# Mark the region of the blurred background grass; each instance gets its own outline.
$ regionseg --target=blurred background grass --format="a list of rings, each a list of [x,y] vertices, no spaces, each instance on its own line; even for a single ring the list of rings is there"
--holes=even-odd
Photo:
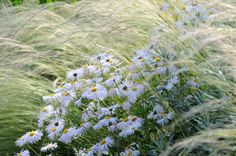
[[[129,58],[129,54],[138,49],[141,49],[153,40],[158,40],[162,44],[178,44],[187,48],[189,39],[194,40],[195,46],[190,48],[189,53],[183,56],[183,62],[186,62],[193,56],[200,53],[203,60],[199,60],[192,66],[205,75],[205,80],[220,87],[231,100],[222,100],[219,105],[214,104],[205,106],[203,111],[199,108],[194,108],[181,120],[177,121],[176,125],[179,125],[186,133],[186,138],[180,135],[175,144],[170,146],[163,154],[167,154],[172,152],[178,154],[182,152],[188,155],[194,148],[190,149],[189,140],[196,146],[204,144],[205,142],[198,143],[195,138],[199,138],[200,140],[208,135],[226,138],[225,135],[229,131],[228,135],[234,137],[235,119],[235,81],[232,76],[235,71],[234,63],[236,39],[236,22],[235,3],[232,1],[218,2],[213,4],[223,12],[216,13],[214,20],[215,24],[211,25],[204,25],[196,29],[188,30],[184,33],[179,34],[173,27],[173,20],[167,15],[160,16],[160,8],[164,1],[150,0],[114,0],[84,0],[79,2],[69,1],[38,5],[39,3],[52,2],[51,0],[41,1],[22,1],[18,0],[13,2],[1,0],[0,19],[0,107],[0,155],[6,155],[10,154],[16,150],[14,141],[26,131],[31,129],[36,126],[36,119],[38,111],[43,104],[40,97],[47,94],[63,81],[65,75],[68,70],[78,67],[82,64],[86,63],[91,53],[106,50],[123,59]],[[199,128],[197,124],[193,126],[201,134],[192,139],[191,135],[195,134],[191,130],[187,136],[187,133],[192,124],[193,118],[200,118],[198,121],[204,122],[205,127]],[[167,32],[165,36],[159,36],[155,29],[161,25],[164,25],[163,30]],[[220,133],[208,129],[222,128],[225,133]],[[229,145],[220,147],[235,148],[229,140]],[[210,115],[211,110],[214,110],[215,115]],[[184,124],[180,123],[189,123],[189,128]],[[217,112],[220,108],[224,108],[224,110]],[[216,120],[219,117],[226,120]],[[207,118],[212,118],[212,120],[204,120]],[[213,139],[215,144],[218,139]],[[207,130],[205,134],[203,130]]]

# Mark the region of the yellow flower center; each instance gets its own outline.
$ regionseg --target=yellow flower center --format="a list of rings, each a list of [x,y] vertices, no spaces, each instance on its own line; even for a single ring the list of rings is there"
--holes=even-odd
[[[105,119],[110,119],[111,117],[110,116],[106,116],[106,117],[103,118]]]
[[[70,84],[73,84],[71,85],[75,84],[75,81],[70,81]]]
[[[92,147],[90,147],[89,146],[88,151],[91,151],[92,149]]]
[[[35,135],[36,133],[36,131],[31,131],[29,134],[31,137]]]
[[[64,94],[65,96],[69,96],[71,94],[69,92],[65,91]]]
[[[61,88],[64,88],[66,86],[62,85]]]
[[[91,90],[92,92],[96,92],[97,90],[96,86],[95,88],[94,86]]]
[[[56,131],[56,127],[53,127],[52,130],[52,132],[55,132]]]
[[[134,121],[138,118],[136,117],[132,117],[131,120]]]
[[[56,94],[53,93],[49,94],[49,96],[56,96],[54,95]]]
[[[17,154],[17,156],[22,156],[22,154]]]
[[[122,120],[125,122],[127,122],[129,120],[128,117]]]
[[[157,62],[158,62],[162,59],[160,57],[156,57],[155,60]]]
[[[106,143],[106,140],[104,139],[99,143],[102,145]]]
[[[180,10],[181,9],[182,10],[186,10],[186,7],[185,6],[181,6]]]
[[[137,91],[137,87],[132,87],[133,92],[134,91]]]
[[[42,112],[46,112],[47,111],[47,107],[44,107],[42,110]]]
[[[145,59],[143,58],[140,59],[141,62],[145,62]]]
[[[66,134],[68,131],[68,129],[64,129],[63,134]]]
[[[128,156],[132,156],[132,152],[130,150],[128,153]]]
[[[83,65],[83,68],[88,68],[88,66],[90,65],[87,64]]]
[[[167,114],[164,112],[159,113],[162,115],[163,115]]]

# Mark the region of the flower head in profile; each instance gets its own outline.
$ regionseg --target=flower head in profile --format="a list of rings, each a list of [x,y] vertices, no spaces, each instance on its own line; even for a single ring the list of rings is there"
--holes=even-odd
[[[169,122],[169,121],[174,119],[174,112],[172,112],[166,113],[164,109],[161,105],[157,104],[159,105],[156,105],[151,113],[148,113],[150,114],[146,117],[149,119],[152,119],[156,121],[159,125],[163,125]]]
[[[16,141],[16,144],[19,146],[23,146],[25,144],[32,144],[40,140],[43,135],[43,133],[41,131],[37,130],[36,131],[32,130],[33,131],[28,132]]]
[[[140,155],[140,151],[135,149],[127,148],[126,147],[125,151],[120,153],[120,156],[139,156]]]
[[[73,128],[66,129],[68,128],[64,129],[60,138],[59,137],[59,141],[63,142],[63,143],[67,144],[71,143],[71,142],[74,138],[75,135],[76,137],[76,130],[77,129]]]
[[[118,104],[114,104],[116,105],[113,105],[109,107],[103,107],[99,109],[99,114],[98,119],[100,119],[104,117],[105,116],[111,116],[115,114],[115,110],[119,108],[121,106]]]
[[[110,126],[108,125],[116,123],[117,119],[116,117],[107,116],[106,115],[103,119],[99,120],[99,122],[93,127],[95,130],[100,129],[100,128]]]
[[[79,125],[81,126],[77,129],[76,130],[76,135],[80,136],[86,132],[86,130],[90,128],[91,127],[91,123],[90,122],[86,122]]]
[[[111,87],[115,84],[118,84],[119,82],[122,78],[122,76],[118,75],[115,76],[106,80],[105,83],[106,86]]]
[[[70,103],[76,96],[76,94],[74,90],[70,89],[64,89],[60,98],[60,102],[62,106],[67,107]]]
[[[108,154],[109,147],[112,147],[114,144],[114,140],[109,136],[107,137],[106,138],[101,140],[98,145],[98,151],[97,149],[98,153],[104,154]]]
[[[25,136],[22,136],[16,140],[16,145],[20,147],[21,147],[25,144],[24,137]]]
[[[57,143],[50,143],[48,144],[43,147],[40,148],[42,149],[39,149],[43,152],[46,152],[51,150],[55,150],[58,146]]]
[[[143,123],[143,119],[136,117],[138,116],[133,116],[131,115],[129,116],[122,121],[117,124],[118,129],[122,130],[121,131],[119,134],[120,137],[126,137],[135,133],[135,131],[139,130],[141,127]]]
[[[52,103],[58,100],[60,96],[60,94],[52,92],[52,94],[51,92],[48,96],[44,96],[42,97],[44,102],[47,103]]]
[[[52,115],[56,114],[56,112],[53,107],[52,105],[48,105],[48,106],[43,107],[39,115],[38,122],[38,127],[42,127],[45,119],[46,119]]]
[[[21,150],[20,152],[15,154],[15,156],[30,156],[30,152],[27,150]]]

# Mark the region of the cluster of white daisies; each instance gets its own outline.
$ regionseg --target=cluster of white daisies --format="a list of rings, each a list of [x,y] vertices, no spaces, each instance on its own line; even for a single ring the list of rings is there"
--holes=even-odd
[[[170,3],[166,2],[163,5],[161,9],[164,12],[168,12],[169,9],[173,9],[172,12],[174,13],[173,15],[176,21],[176,26],[181,29],[183,28],[187,28],[185,26],[189,25],[196,26],[200,24],[211,20],[212,19],[212,15],[217,12],[217,10],[213,8],[208,8],[206,7],[208,3],[209,2],[202,2],[200,3],[196,1],[198,0],[183,0],[183,5],[179,7],[173,6]]]
[[[163,73],[160,69],[165,63],[164,59],[152,48],[147,51],[138,50],[132,60],[133,64],[131,65],[124,66],[120,63],[119,59],[107,53],[101,54],[91,57],[91,64],[68,72],[66,82],[55,90],[48,96],[44,96],[43,100],[47,105],[40,111],[38,122],[38,130],[28,132],[16,141],[17,146],[21,147],[39,142],[43,137],[43,135],[47,135],[47,139],[53,141],[41,148],[41,152],[52,151],[58,147],[57,142],[61,142],[65,144],[70,144],[72,141],[81,137],[90,129],[97,130],[106,128],[111,135],[117,134],[118,137],[125,139],[141,129],[144,122],[144,120],[155,120],[159,125],[163,125],[173,119],[173,112],[169,113],[160,105],[154,108],[146,118],[141,118],[132,113],[130,110],[133,104],[137,103],[139,97],[143,95],[150,87],[147,81],[157,74]],[[115,140],[109,135],[86,150],[83,146],[79,151],[78,155],[108,154],[110,147],[114,146]],[[68,127],[69,124],[67,123],[65,118],[70,111],[67,110],[72,104],[81,111],[80,118],[73,120],[78,120],[79,126]],[[122,156],[127,152],[132,155],[140,155],[138,149],[132,149],[126,148],[124,152],[120,152]],[[28,153],[25,149],[20,153]],[[117,110],[119,110],[119,114],[117,114]],[[128,116],[124,117],[125,113]]]
[[[174,111],[166,108],[160,103],[155,103],[148,107],[144,106],[140,101],[156,94],[160,94],[165,90],[170,91],[179,81],[178,73],[187,69],[184,68],[180,69],[174,65],[169,65],[169,62],[175,57],[170,55],[162,55],[160,51],[155,49],[155,46],[152,46],[146,50],[141,50],[137,51],[135,56],[130,60],[130,65],[124,65],[120,59],[108,53],[99,54],[91,57],[89,65],[85,65],[80,68],[71,71],[67,73],[66,81],[49,95],[42,98],[46,105],[41,111],[38,120],[38,129],[26,133],[16,141],[16,145],[20,147],[27,148],[32,146],[30,149],[34,154],[43,153],[49,154],[55,152],[54,150],[66,145],[74,151],[75,155],[87,156],[91,156],[99,154],[108,155],[108,154],[126,156],[137,156],[141,154],[138,144],[143,142],[134,142],[124,141],[125,148],[121,149],[117,148],[116,140],[127,140],[132,136],[141,131],[145,123],[149,122],[157,126],[163,126],[174,119]],[[150,82],[157,80],[158,75],[168,75],[167,81],[164,85],[154,86]],[[199,6],[189,6],[184,10],[187,12],[200,12]],[[30,156],[29,150],[23,150],[18,154],[21,156]],[[39,150],[32,150],[33,146],[32,144],[44,144]],[[168,3],[161,9],[164,11],[168,9]],[[74,116],[70,117],[70,114],[77,114]],[[82,140],[86,142],[81,144]],[[134,148],[132,144],[136,145]]]

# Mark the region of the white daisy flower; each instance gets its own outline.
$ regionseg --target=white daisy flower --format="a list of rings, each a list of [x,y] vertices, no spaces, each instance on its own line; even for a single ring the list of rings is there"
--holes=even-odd
[[[69,81],[69,82],[64,84],[65,88],[72,89],[75,91],[79,90],[81,88],[83,84],[81,81],[77,80],[73,80]]]
[[[53,107],[52,105],[48,105],[48,106],[43,107],[39,115],[38,124],[38,126],[39,128],[43,126],[43,124],[44,120],[51,116],[52,115],[56,114],[56,112]]]
[[[61,97],[60,98],[60,103],[61,103],[63,107],[67,107],[70,103],[76,96],[75,92],[73,90],[69,90],[65,89],[63,92]]]
[[[161,117],[158,121],[157,119],[157,123],[160,125],[163,125],[169,122],[169,121],[174,119],[174,112],[170,112],[168,113],[162,114],[162,119]]]
[[[23,150],[19,153],[16,153],[15,156],[30,156],[30,152],[27,150]]]
[[[105,108],[100,108],[99,113],[98,119],[99,119],[105,116],[111,116],[115,114],[115,110],[121,106],[118,104],[115,105],[113,105],[109,107]]]
[[[94,102],[90,102],[86,109],[83,113],[81,117],[81,119],[83,122],[87,122],[89,119],[97,116],[97,112],[96,114],[95,109],[99,109],[98,106],[96,106]]]
[[[116,59],[111,55],[107,53],[102,53],[104,54],[100,54],[96,56],[93,56],[91,59],[92,62],[96,62],[102,66],[103,68],[103,70],[108,71],[107,69],[112,68],[110,67],[117,66],[118,64],[118,60]]]
[[[68,129],[64,129],[60,138],[59,137],[59,141],[63,142],[63,143],[67,144],[71,143],[71,142],[74,138],[74,137],[76,134],[76,129],[74,128],[70,128]]]
[[[75,156],[86,156],[86,149],[80,149],[78,152],[77,149],[74,148],[75,154]]]
[[[134,134],[135,131],[141,128],[141,127],[143,123],[143,119],[136,117],[138,116],[133,116],[131,115],[129,116],[122,121],[117,124],[117,127],[122,131],[119,134],[120,137],[126,137],[130,135]]]
[[[27,144],[32,144],[40,140],[43,135],[43,133],[41,131],[37,130],[36,131],[32,131],[28,132],[19,139],[19,140],[24,141],[22,143],[24,144],[22,145]]]
[[[116,123],[117,119],[116,117],[107,116],[102,119],[94,126],[93,127],[95,130],[100,129],[100,128],[109,126],[109,124],[113,124]]]
[[[133,104],[129,101],[128,101],[124,102],[124,103],[122,107],[124,110],[129,110],[132,105]]]
[[[107,137],[101,141],[100,142],[98,146],[98,153],[104,154],[108,154],[109,147],[112,147],[114,144],[114,140],[110,137],[109,136]]]
[[[91,127],[91,123],[89,122],[84,122],[86,123],[82,123],[78,129],[76,129],[76,135],[80,136],[84,133],[85,133],[87,129]]]
[[[48,95],[50,96],[44,96],[42,97],[44,102],[47,103],[52,103],[58,100],[60,96],[60,94],[52,93],[50,94]]]
[[[118,128],[117,123],[113,123],[113,125],[109,126],[108,125],[108,130],[111,132],[115,132]]]
[[[82,68],[85,70],[85,74],[90,75],[88,74],[93,74],[97,76],[98,76],[102,74],[102,71],[99,67],[91,65],[87,65]]]
[[[22,136],[16,140],[16,145],[20,147],[21,147],[25,144],[24,137],[25,136]]]
[[[122,119],[124,120],[118,123],[118,128],[122,129],[126,127],[131,126],[138,128],[139,128],[141,127],[143,123],[143,119],[136,117],[138,116],[133,116],[131,115],[127,117],[128,118]]]
[[[117,66],[119,63],[120,62],[111,55],[106,56],[105,58],[101,60],[101,64],[104,68],[108,68],[109,70],[109,68]]]
[[[70,89],[70,86],[66,85],[68,86],[63,85],[59,86],[56,90],[55,88],[54,92],[55,93],[61,96],[62,92],[66,90],[70,90]],[[67,87],[68,87],[69,87],[68,89]]]
[[[140,155],[140,151],[138,150],[134,150],[129,148],[128,147],[125,151],[120,153],[120,156],[139,156]]]
[[[50,124],[46,127],[46,130],[48,134],[48,137],[52,140],[54,140],[57,135],[58,137],[60,133],[64,128],[64,120],[59,118],[57,118],[52,120],[51,120]]]
[[[107,91],[105,87],[99,84],[96,84],[94,87],[90,88],[87,89],[82,95],[82,97],[89,98],[87,99],[94,100],[104,100],[107,96]]]
[[[127,81],[124,82],[118,86],[117,93],[118,96],[123,96],[128,97],[128,101],[132,103],[133,103],[137,100],[138,96],[142,95],[144,92],[144,86],[139,84],[135,84],[131,82]]]
[[[122,130],[119,134],[119,136],[125,138],[126,137],[134,134],[136,130],[139,130],[135,127],[131,126],[128,126],[123,129]]]
[[[104,82],[106,86],[111,87],[115,84],[118,84],[119,82],[122,78],[122,76],[118,75],[116,76],[115,76],[109,79]]]
[[[58,147],[57,143],[51,143],[47,144],[47,145],[43,147],[42,146],[40,150],[43,152],[48,152],[46,151],[54,150]]]
[[[148,113],[150,114],[146,117],[149,119],[155,119],[159,118],[160,114],[164,113],[165,112],[164,108],[160,105],[158,105],[160,104],[156,105],[151,113]]]
[[[83,68],[78,68],[80,69],[73,70],[68,72],[67,75],[67,79],[71,81],[76,80],[77,80],[82,77],[84,76],[84,72],[85,72]]]
[[[172,77],[168,80],[168,82],[165,86],[166,91],[167,90],[171,90],[174,86],[176,84],[179,82],[179,79],[177,75],[176,75]]]
[[[155,109],[147,116],[148,119],[152,119],[156,121],[159,125],[163,125],[169,122],[169,121],[174,119],[174,112],[172,112],[166,113],[164,109],[161,105],[157,105],[153,108]]]
[[[132,59],[135,64],[135,66],[140,67],[141,67],[146,64],[150,62],[151,61],[150,58],[149,53],[145,51],[141,50],[137,50],[139,51],[136,51],[136,55],[132,58],[134,59]]]
[[[98,143],[94,145],[88,149],[86,156],[93,156],[98,152],[99,144]]]

